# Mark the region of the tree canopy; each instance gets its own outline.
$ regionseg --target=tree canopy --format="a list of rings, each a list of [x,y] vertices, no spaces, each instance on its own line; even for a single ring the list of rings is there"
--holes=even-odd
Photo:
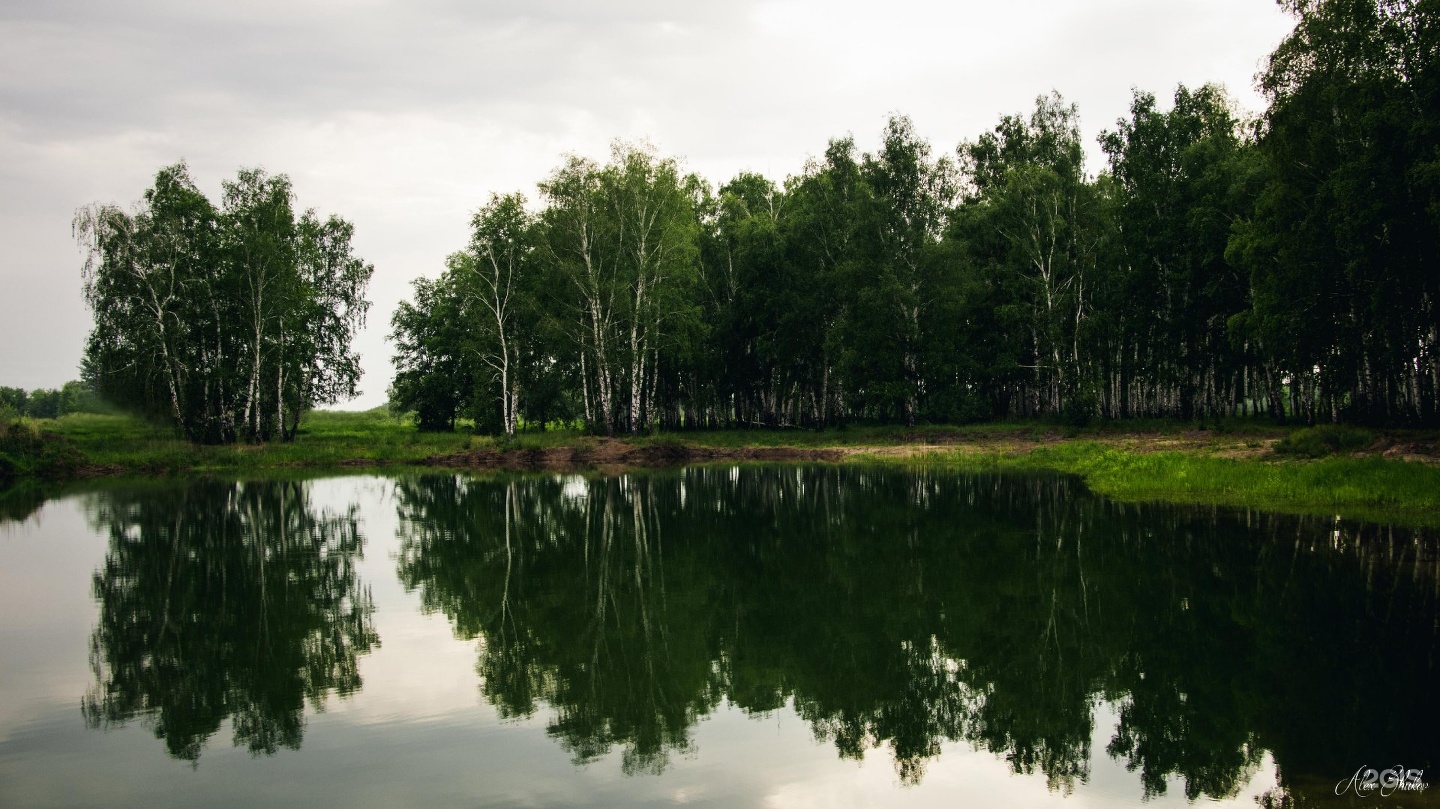
[[[370,306],[363,296],[374,268],[352,254],[353,225],[335,216],[321,219],[312,209],[296,215],[291,184],[286,176],[249,168],[225,183],[219,208],[200,192],[183,163],[163,168],[132,212],[99,202],[78,211],[73,229],[85,252],[85,298],[96,318],[83,361],[86,378],[105,399],[173,421],[191,441],[215,443],[293,438],[305,410],[355,395],[361,368],[349,344]]]
[[[1267,415],[1279,420],[1440,424],[1440,82],[1436,0],[1285,0],[1297,26],[1270,58],[1259,81],[1271,104],[1259,119],[1248,120],[1219,86],[1177,87],[1168,105],[1137,89],[1128,115],[1099,137],[1107,163],[1096,173],[1086,167],[1077,107],[1052,92],[947,154],[937,154],[904,115],[890,117],[872,154],[842,136],[782,184],[746,171],[715,188],[649,148],[617,143],[606,165],[570,155],[541,183],[537,208],[508,195],[477,213],[471,249],[453,258],[439,281],[422,281],[392,322],[397,348],[396,400],[429,427],[452,426],[458,412],[513,434],[518,423],[573,417],[601,433],[721,426],[827,426],[858,420],[917,424],[1019,416],[1066,419],[1165,417],[1204,421],[1230,415]],[[519,334],[530,360],[515,353]]]

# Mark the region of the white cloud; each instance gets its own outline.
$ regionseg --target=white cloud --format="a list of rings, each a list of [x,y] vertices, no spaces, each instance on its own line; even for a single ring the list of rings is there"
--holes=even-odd
[[[1273,4],[1248,0],[1025,0],[1008,4],[898,0],[882,4],[804,0],[718,4],[551,2],[276,2],[229,4],[88,1],[0,6],[0,241],[0,385],[57,386],[75,375],[89,318],[79,299],[79,257],[68,228],[76,207],[94,201],[133,202],[159,167],[184,157],[203,188],[213,192],[241,166],[261,165],[294,178],[299,202],[355,221],[359,253],[376,266],[371,325],[359,343],[367,373],[361,407],[380,403],[389,380],[388,318],[412,277],[437,274],[445,255],[463,245],[469,213],[495,191],[528,191],[569,151],[603,157],[612,138],[648,138],[718,184],[743,169],[782,179],[833,138],[853,132],[863,149],[874,142],[889,112],[909,113],[939,152],[990,128],[1002,114],[1027,111],[1035,96],[1054,88],[1078,104],[1089,138],[1127,111],[1132,85],[1167,97],[1176,82],[1224,81],[1253,110],[1261,103],[1249,88],[1260,61],[1283,35],[1288,22]]]

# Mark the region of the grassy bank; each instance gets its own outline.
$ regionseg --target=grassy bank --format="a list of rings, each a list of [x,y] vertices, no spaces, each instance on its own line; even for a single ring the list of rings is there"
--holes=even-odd
[[[423,433],[408,424],[382,413],[316,412],[307,417],[295,442],[252,445],[197,446],[183,439],[172,430],[131,417],[76,414],[47,423],[47,429],[73,444],[83,455],[90,474],[160,474],[184,471],[239,472],[295,467],[357,466],[416,463],[431,457],[465,448],[472,440],[469,435]]]
[[[828,431],[772,430],[695,432],[617,440],[593,438],[570,430],[529,433],[510,440],[467,434],[421,433],[405,421],[374,411],[365,413],[317,412],[308,416],[295,443],[207,447],[193,445],[164,428],[125,416],[77,415],[31,424],[27,433],[34,458],[62,459],[53,469],[58,477],[200,473],[244,474],[278,470],[433,464],[484,468],[524,454],[543,469],[547,458],[573,448],[586,464],[607,465],[606,457],[646,458],[663,456],[674,462],[705,450],[745,454],[785,448],[818,452],[842,462],[867,462],[986,471],[1049,469],[1082,476],[1093,490],[1119,499],[1207,503],[1440,526],[1440,465],[1429,459],[1438,436],[1415,434],[1381,436],[1363,431],[1295,430],[1250,423],[1221,424],[1207,431],[1167,422],[1096,426],[1082,430],[1025,422],[946,427],[853,427]]]
[[[1079,440],[1013,454],[939,450],[910,455],[890,456],[869,453],[853,456],[876,462],[972,471],[1053,470],[1081,476],[1092,490],[1118,500],[1198,503],[1307,514],[1340,515],[1348,518],[1440,527],[1440,466],[1371,456],[1334,456],[1313,460],[1277,458],[1232,458],[1199,452],[1140,452],[1118,449],[1095,441]]]
[[[84,463],[84,457],[71,442],[57,438],[46,430],[48,422],[26,418],[0,418],[0,491],[24,481],[57,480],[73,476]]]

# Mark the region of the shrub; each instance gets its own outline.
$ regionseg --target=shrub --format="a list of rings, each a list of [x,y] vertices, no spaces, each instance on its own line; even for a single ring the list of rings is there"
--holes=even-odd
[[[21,470],[18,464],[4,451],[0,451],[0,489],[4,489],[15,483],[21,474]]]
[[[1093,393],[1087,391],[1073,393],[1066,398],[1062,406],[1061,415],[1061,423],[1067,427],[1083,428],[1088,426],[1098,408],[1098,400]]]
[[[1371,443],[1374,437],[1368,430],[1341,425],[1322,425],[1296,431],[1277,442],[1273,450],[1279,454],[1311,458],[1320,458],[1339,453],[1346,453],[1361,449]]]
[[[37,477],[43,479],[58,479],[71,473],[84,463],[84,457],[73,443],[64,437],[41,431],[39,423],[28,418],[0,420],[0,488],[9,487],[24,477]]]

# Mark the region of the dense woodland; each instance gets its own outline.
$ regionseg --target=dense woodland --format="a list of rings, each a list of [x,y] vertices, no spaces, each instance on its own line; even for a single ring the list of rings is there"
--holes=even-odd
[[[1435,0],[1282,0],[1298,22],[1258,76],[1269,105],[1258,120],[1246,120],[1218,86],[1179,87],[1167,104],[1136,90],[1129,115],[1100,137],[1107,164],[1097,175],[1086,168],[1077,108],[1052,93],[949,153],[932,147],[903,115],[890,118],[873,153],[839,137],[782,184],[745,172],[716,188],[645,145],[618,143],[604,164],[571,155],[539,184],[539,199],[499,195],[474,214],[472,239],[434,280],[422,279],[391,321],[397,350],[392,404],[415,412],[422,428],[446,429],[463,416],[496,433],[556,420],[577,420],[602,433],[745,425],[818,427],[858,420],[913,424],[1013,417],[1210,419],[1235,414],[1289,420],[1424,425],[1440,424],[1440,53],[1440,3]]]

